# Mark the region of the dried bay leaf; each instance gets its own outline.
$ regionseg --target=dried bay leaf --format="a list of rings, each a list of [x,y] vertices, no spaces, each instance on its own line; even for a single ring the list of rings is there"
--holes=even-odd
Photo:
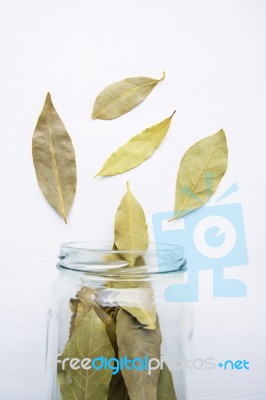
[[[101,306],[96,305],[94,309],[96,313],[101,320],[105,326],[106,332],[112,345],[116,355],[117,355],[118,350],[117,346],[116,329],[116,318],[118,311],[119,310],[113,307],[108,310],[104,310]]]
[[[168,367],[167,367],[166,363],[163,363],[163,368],[160,372],[160,374],[158,384],[157,400],[177,400],[177,399],[173,382],[172,374]]]
[[[119,310],[117,317],[117,339],[119,355],[120,359],[126,355],[128,359],[149,357],[150,358],[160,358],[161,333],[157,321],[155,330],[149,330],[141,329],[138,322],[130,314],[123,310]],[[123,369],[122,374],[129,394],[130,400],[157,400],[157,388],[160,371],[159,369],[151,371],[150,376],[147,370],[139,370],[133,369],[131,370]]]
[[[148,229],[144,212],[142,207],[138,201],[131,192],[127,182],[127,191],[120,204],[115,218],[114,247],[121,252],[121,256],[127,259],[130,267],[145,266],[145,261],[143,257],[138,255],[138,251],[145,251],[148,247],[149,242],[148,233]],[[123,284],[119,285],[120,282],[116,282],[116,289],[112,289],[112,301],[135,317],[138,322],[147,330],[154,330],[156,327],[156,312],[152,290],[149,285],[144,284],[144,287],[132,287],[134,283],[131,280],[131,283],[127,283],[128,287],[123,288]],[[132,254],[123,253],[123,250],[132,251]]]
[[[99,289],[97,295],[98,295],[97,300],[98,304],[102,307],[105,305],[117,307],[122,308],[133,316],[138,321],[141,328],[154,330],[156,327],[156,310],[154,302],[154,296],[153,291],[148,282],[144,283],[140,286],[132,287],[131,281],[127,282],[125,286],[108,288],[104,289]]]
[[[114,252],[107,255],[103,256],[103,260],[109,264],[113,264],[117,265],[119,263],[120,266],[122,262],[124,264],[126,265],[123,266],[127,266],[127,264],[125,262],[125,261],[118,251],[117,246],[116,248],[115,242],[112,247],[112,251]]]
[[[170,126],[174,113],[170,117],[151,127],[146,129],[123,145],[109,157],[99,172],[96,176],[111,176],[123,173],[142,164],[146,160],[155,152],[165,137],[170,127]]]
[[[165,78],[165,73],[163,73],[162,79],[155,79],[148,77],[144,77],[144,76],[128,78],[114,83],[108,86],[101,92],[100,92],[95,101],[93,108],[92,118],[106,120],[114,119],[130,111],[145,99],[157,84]]]
[[[95,290],[88,287],[84,287],[77,293],[76,298],[74,298],[70,299],[70,308],[72,312],[70,327],[70,331],[69,332],[71,338],[74,329],[80,321],[84,318],[94,305],[95,291]]]
[[[149,242],[148,233],[148,229],[144,212],[142,207],[138,201],[131,192],[127,182],[127,191],[121,201],[117,211],[115,219],[114,240],[116,248],[120,251],[123,258],[124,258],[129,262],[129,266],[134,266],[134,263],[138,255],[137,252],[147,250]],[[131,251],[133,254],[122,253],[124,251]]]
[[[70,326],[70,338],[72,335],[74,330],[90,311],[92,308],[103,323],[106,329],[107,334],[114,349],[117,353],[116,334],[115,327],[117,310],[113,307],[108,310],[105,309],[98,304],[97,303],[97,293],[98,291],[89,287],[82,287],[80,291],[77,293],[76,298],[72,298],[70,301],[70,307],[73,314],[72,314]],[[110,313],[114,313],[111,316]]]
[[[129,400],[129,398],[127,390],[121,371],[120,370],[117,374],[113,375],[109,386],[108,396],[108,400]],[[117,317],[119,310],[119,308],[115,307],[109,309],[108,313],[111,317],[114,328],[114,332],[111,332],[111,335],[114,335],[115,339],[115,347],[112,340],[112,337],[110,337],[109,325],[106,326],[108,336],[112,343],[115,351],[115,357],[118,358],[118,350],[116,332],[116,325]]]
[[[173,219],[181,217],[205,204],[216,189],[227,169],[228,153],[226,138],[224,131],[220,130],[215,134],[201,140],[190,147],[184,155],[180,163],[176,184],[176,191],[175,214]]]
[[[93,359],[103,356],[109,359],[114,357],[114,351],[107,334],[104,325],[93,308],[88,313],[74,330],[71,338],[67,343],[61,357],[62,361],[66,358],[77,358],[81,360],[85,358]],[[73,369],[66,362],[64,370],[61,364],[58,370],[58,379],[60,386],[61,396],[61,400],[93,400],[98,399],[107,400],[109,386],[112,375],[112,370],[103,368],[95,373],[94,369],[87,369],[81,368],[77,370]]]
[[[121,290],[117,291],[116,300],[119,306],[129,313],[141,324],[144,329],[152,330],[156,329],[156,310],[154,302],[154,297],[153,290],[147,282],[146,286]]]
[[[135,261],[135,262],[134,266],[137,267],[142,267],[146,265],[145,262],[145,258],[142,256],[138,256]]]
[[[115,375],[112,376],[111,382],[109,388],[108,396],[108,400],[130,400],[129,398],[127,389],[121,372],[120,370],[119,373]]]
[[[156,312],[153,310],[148,310],[141,306],[133,307],[131,305],[127,306],[121,306],[122,308],[130,314],[142,325],[144,325],[141,327],[148,330],[152,330],[156,329],[156,324],[155,326],[156,318]]]
[[[75,153],[71,139],[63,123],[53,105],[50,93],[48,93],[43,108],[36,125],[32,141],[32,155],[38,183],[44,195],[51,206],[63,217],[66,223],[67,215],[74,199],[76,188],[76,170]]]

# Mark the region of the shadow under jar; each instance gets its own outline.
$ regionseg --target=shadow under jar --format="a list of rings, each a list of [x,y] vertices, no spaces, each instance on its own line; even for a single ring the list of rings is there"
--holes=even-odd
[[[45,400],[190,400],[190,375],[186,365],[186,360],[190,359],[193,325],[193,313],[191,303],[165,301],[165,289],[172,285],[183,283],[187,280],[186,265],[182,247],[164,244],[150,244],[149,249],[145,251],[123,251],[111,250],[113,244],[104,242],[78,242],[61,245],[58,266],[59,276],[51,291],[48,316],[46,370]]]

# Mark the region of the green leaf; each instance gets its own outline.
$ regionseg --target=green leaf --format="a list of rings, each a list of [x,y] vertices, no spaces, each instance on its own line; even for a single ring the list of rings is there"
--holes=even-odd
[[[137,358],[142,358],[146,356],[150,358],[154,357],[159,359],[160,357],[161,333],[157,322],[155,330],[151,330],[141,329],[138,322],[130,314],[123,310],[119,310],[117,318],[117,339],[119,355],[120,358],[126,356],[130,359]],[[131,370],[123,369],[122,374],[129,394],[130,400],[157,400],[157,387],[159,378],[160,370],[158,369],[151,371],[150,376],[147,370],[139,370],[133,369]]]
[[[205,138],[196,143],[186,151],[182,159],[179,168],[176,185],[176,191],[175,214],[173,219],[180,217],[204,205],[215,191],[222,178],[226,171],[228,159],[228,151],[225,132],[222,130],[213,135]]]
[[[111,176],[123,173],[142,164],[146,160],[155,152],[165,137],[169,129],[174,112],[170,117],[151,127],[146,129],[123,145],[109,157],[99,172],[96,176]]]
[[[87,358],[94,359],[102,356],[109,359],[114,357],[114,351],[107,334],[104,325],[92,308],[87,315],[80,322],[74,330],[71,338],[67,343],[61,356],[61,360],[77,358],[80,360]],[[108,390],[112,375],[111,369],[103,369],[96,371],[92,368],[88,369],[81,368],[76,370],[71,368],[67,361],[63,370],[62,363],[58,369],[58,379],[60,386],[61,396],[61,400],[93,400],[97,399],[106,400],[108,395]]]
[[[32,141],[32,155],[38,183],[45,197],[52,207],[63,217],[66,223],[67,216],[75,195],[76,189],[76,170],[75,153],[71,139],[62,121],[56,111],[52,102],[50,93],[48,93],[46,98],[45,103],[36,125]]]
[[[171,372],[165,363],[163,363],[163,368],[160,372],[159,380],[158,383],[158,387],[157,400],[177,400],[177,399],[174,387],[173,380]]]
[[[142,207],[138,201],[131,192],[127,182],[127,191],[122,199],[117,211],[115,219],[114,240],[116,248],[120,251],[131,251],[132,254],[121,253],[122,257],[126,259],[129,263],[129,266],[133,266],[139,251],[143,251],[147,249],[149,241],[148,234],[148,229],[144,212]]]
[[[156,85],[166,77],[164,72],[162,79],[155,79],[148,77],[131,77],[114,83],[106,87],[96,98],[93,108],[92,118],[97,119],[108,120],[116,118],[130,111],[146,98]]]

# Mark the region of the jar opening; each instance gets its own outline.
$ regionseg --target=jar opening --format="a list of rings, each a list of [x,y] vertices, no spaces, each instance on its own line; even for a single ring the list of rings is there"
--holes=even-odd
[[[121,251],[114,249],[112,242],[83,242],[73,242],[62,244],[60,248],[58,267],[89,273],[98,274],[124,275],[130,272],[131,275],[134,270],[134,275],[139,274],[164,273],[184,270],[186,265],[183,247],[165,243],[150,243],[148,250],[137,250],[131,251],[127,250]]]

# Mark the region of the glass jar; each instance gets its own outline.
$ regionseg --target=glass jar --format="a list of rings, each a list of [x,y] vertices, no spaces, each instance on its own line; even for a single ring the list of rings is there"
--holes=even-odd
[[[165,300],[165,289],[171,285],[186,282],[186,264],[182,248],[174,245],[151,244],[148,250],[135,252],[111,250],[111,243],[80,242],[63,244],[60,249],[59,261],[57,265],[59,276],[52,289],[50,298],[47,337],[45,400],[180,400],[190,400],[190,380],[186,362],[191,357],[192,325],[192,304]],[[130,267],[130,260],[134,260],[134,267]]]

